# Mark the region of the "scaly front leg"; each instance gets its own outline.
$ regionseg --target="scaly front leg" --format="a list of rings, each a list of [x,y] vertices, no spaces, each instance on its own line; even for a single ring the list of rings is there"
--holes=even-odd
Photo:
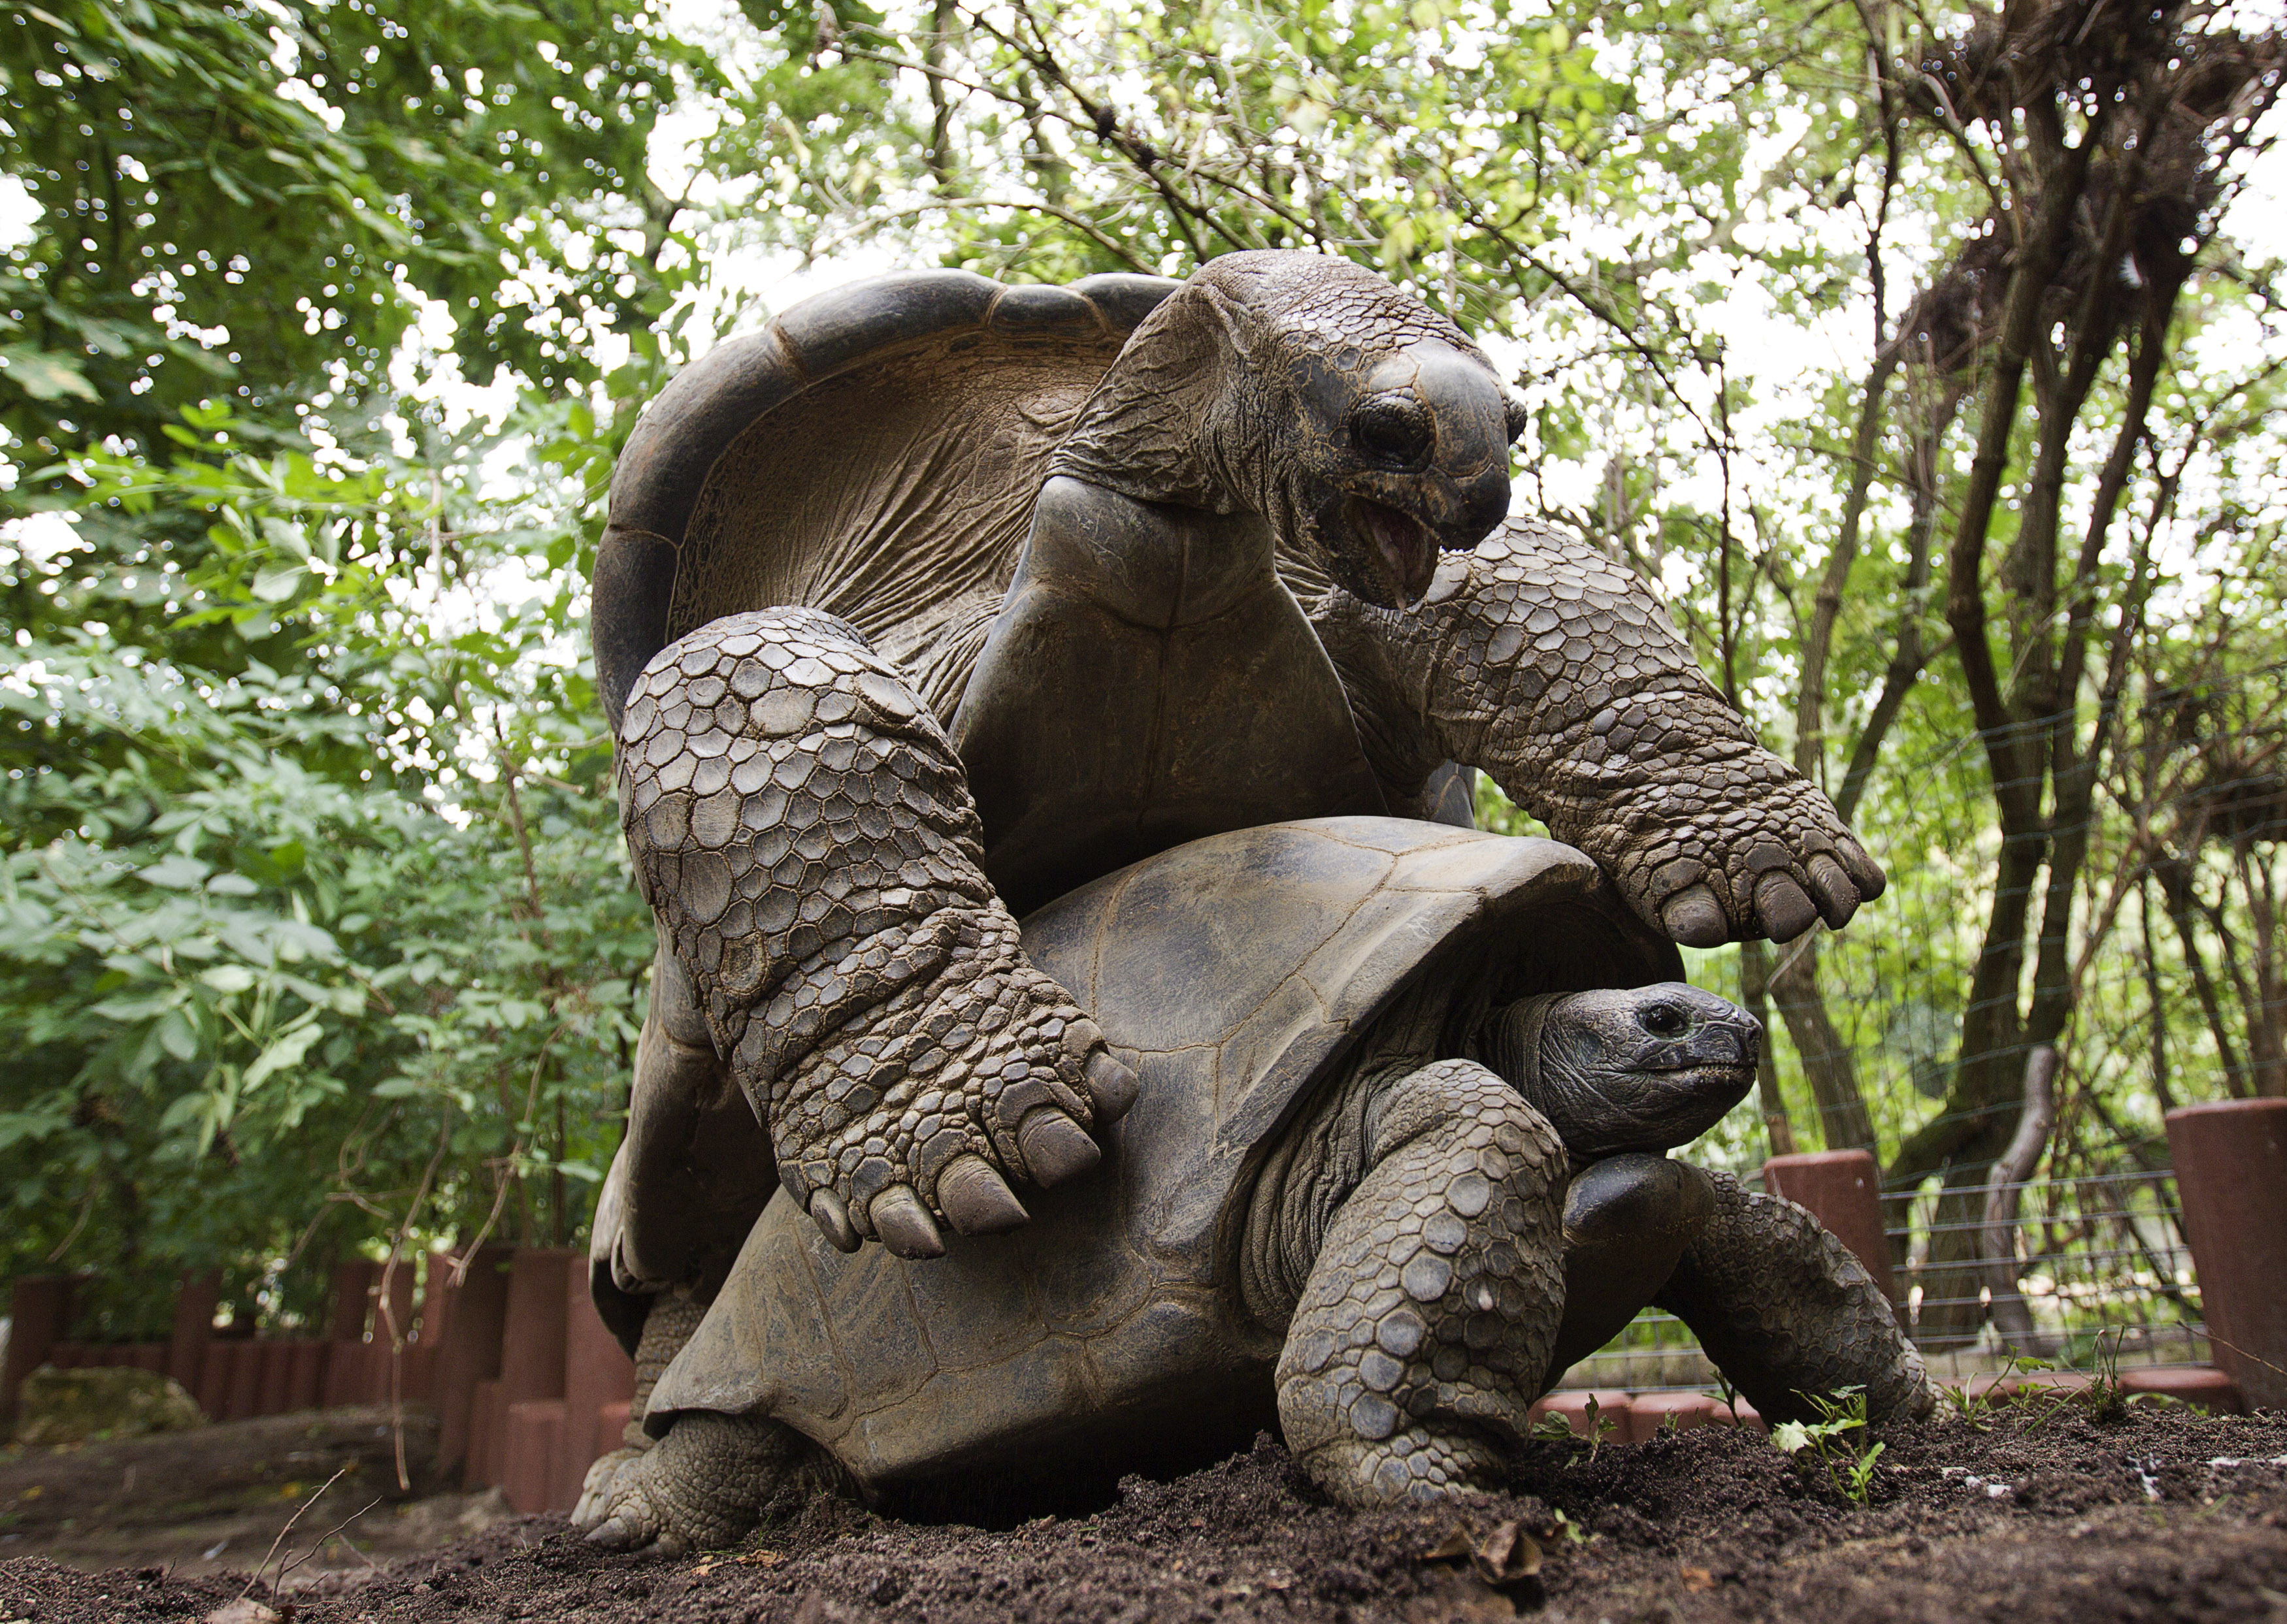
[[[1285,1440],[1309,1474],[1337,1501],[1355,1507],[1431,1502],[1500,1484],[1508,1450],[1522,1439],[1563,1315],[1562,1202],[1567,1156],[1551,1125],[1498,1076],[1468,1060],[1438,1060],[1403,1078],[1368,1108],[1363,1125],[1367,1173],[1333,1214],[1290,1321],[1276,1377]]]
[[[1133,1100],[1136,1081],[1063,989],[1024,958],[1017,924],[979,870],[978,819],[945,733],[908,684],[844,622],[807,609],[777,609],[718,619],[661,650],[633,688],[621,728],[619,767],[623,828],[663,942],[689,973],[708,1033],[771,1136],[779,1177],[843,1250],[874,1236],[905,1257],[940,1253],[939,1218],[967,1234],[1005,1229],[1026,1218],[1001,1175],[1052,1184],[1086,1171],[1100,1155],[1086,1128],[1112,1120]]]
[[[1626,570],[1546,529],[1513,520],[1468,553],[1446,556],[1424,601],[1408,611],[1382,611],[1333,587],[1311,615],[1345,679],[1371,757],[1394,784],[1417,784],[1444,759],[1486,770],[1510,797],[1605,867],[1645,920],[1689,946],[1761,935],[1789,941],[1822,916],[1837,928],[1885,887],[1885,878],[1816,786],[1755,742],[1744,720],[1715,692],[1652,594]]]

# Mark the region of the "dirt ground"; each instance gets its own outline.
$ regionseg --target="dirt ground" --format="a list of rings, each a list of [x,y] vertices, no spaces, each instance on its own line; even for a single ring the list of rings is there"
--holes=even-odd
[[[2180,1408],[2138,1407],[2108,1423],[2075,1410],[2008,1409],[1978,1431],[1956,1419],[1890,1430],[1863,1508],[1759,1435],[1709,1427],[1630,1446],[1530,1445],[1520,1457],[1513,1495],[1487,1498],[1466,1513],[1495,1588],[1462,1559],[1425,1559],[1454,1532],[1454,1512],[1348,1513],[1326,1504],[1274,1443],[1170,1484],[1128,1478],[1108,1507],[998,1529],[887,1522],[844,1502],[820,1502],[737,1551],[670,1558],[593,1554],[556,1517],[510,1518],[441,1548],[321,1580],[274,1599],[294,1624],[487,1624],[492,1620],[836,1624],[856,1621],[1323,1620],[1419,1624],[1536,1614],[1554,1624],[1678,1624],[1763,1619],[1837,1624],[1971,1620],[2069,1624],[2152,1620],[2287,1623],[2287,1417],[2211,1419]],[[0,1562],[0,1620],[198,1620],[241,1593],[244,1576],[187,1576],[156,1566],[89,1573],[25,1557]]]
[[[386,1407],[352,1407],[316,1413],[268,1417],[64,1449],[12,1447],[0,1454],[0,1559],[33,1554],[83,1571],[155,1567],[179,1578],[249,1568],[261,1561],[297,1509],[305,1507],[283,1550],[310,1553],[287,1581],[290,1587],[340,1572],[368,1577],[392,1560],[430,1550],[482,1531],[510,1512],[500,1495],[438,1494],[432,1467],[437,1425],[433,1414],[415,1406],[398,1416]],[[344,1522],[345,1531],[311,1550],[312,1536]]]

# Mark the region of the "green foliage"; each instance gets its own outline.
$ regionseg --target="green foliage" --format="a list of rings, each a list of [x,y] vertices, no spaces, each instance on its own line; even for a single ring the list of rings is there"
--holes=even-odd
[[[1793,1456],[1809,1450],[1823,1470],[1831,1488],[1861,1507],[1868,1502],[1874,1470],[1887,1446],[1868,1437],[1864,1387],[1848,1386],[1829,1394],[1802,1394],[1820,1418],[1815,1422],[1784,1421],[1772,1428],[1770,1435],[1774,1447]]]
[[[36,234],[8,255],[0,414],[13,460],[0,622],[18,657],[1,690],[0,1006],[20,1047],[0,1086],[0,1156],[9,1170],[7,1271],[94,1267],[95,1332],[156,1330],[174,1268],[221,1266],[238,1313],[310,1319],[325,1257],[388,1237],[574,1239],[614,1142],[652,942],[620,857],[607,749],[580,648],[593,516],[629,402],[650,394],[679,356],[674,204],[645,174],[653,123],[669,100],[711,83],[708,57],[665,36],[643,4],[526,5],[452,0],[408,24],[361,4],[245,8],[141,0],[17,9],[0,26],[7,122],[0,157],[38,214]],[[432,374],[483,380],[499,368],[522,393],[496,428],[439,401]]]
[[[1587,1444],[1586,1460],[1593,1462],[1607,1438],[1618,1430],[1618,1423],[1606,1415],[1598,1399],[1592,1394],[1587,1399],[1583,1410],[1584,1431],[1577,1431],[1563,1415],[1555,1413],[1545,1414],[1533,1425],[1529,1435],[1536,1440],[1560,1443],[1570,1448]]]
[[[293,626],[301,658],[281,671],[251,657],[231,676],[149,657],[84,631],[65,642],[27,643],[0,706],[41,734],[102,740],[80,761],[20,769],[0,787],[17,840],[0,865],[0,1000],[24,1044],[0,1113],[0,1152],[21,1169],[11,1183],[19,1259],[65,1255],[230,1265],[249,1291],[275,1258],[313,1239],[331,1247],[408,1220],[420,1234],[473,1234],[503,1199],[513,1234],[573,1236],[613,1145],[651,945],[646,918],[626,882],[592,692],[576,670],[535,658],[569,631],[569,584],[450,635],[416,601],[398,611],[389,588],[419,585],[384,562],[423,504],[400,469],[324,474],[302,453],[201,461],[184,478],[146,464],[89,463],[90,501],[149,509],[211,503],[210,564],[187,582],[191,618]],[[484,541],[508,557],[546,553],[552,539],[512,511]],[[481,515],[453,515],[470,549]],[[421,1211],[408,1210],[433,1154]]]

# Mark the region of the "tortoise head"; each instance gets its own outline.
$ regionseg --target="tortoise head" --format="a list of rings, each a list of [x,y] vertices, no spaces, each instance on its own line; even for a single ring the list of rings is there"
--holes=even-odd
[[[1508,447],[1523,426],[1522,414],[1484,356],[1454,325],[1380,276],[1341,258],[1300,252],[1246,252],[1212,260],[1141,325],[1056,458],[1056,468],[1145,499],[1262,516],[1284,551],[1370,603],[1397,609],[1420,601],[1432,584],[1440,552],[1471,549],[1506,516],[1509,494]]]
[[[1684,1145],[1703,1133],[1740,1100],[1754,1084],[1763,1031],[1761,1022],[1734,1003],[1679,981],[1628,989],[1610,989],[1526,998],[1495,1013],[1492,1048],[1496,1069],[1549,1120],[1577,1162],[1628,1152],[1661,1152]]]
[[[1474,348],[1433,335],[1379,351],[1303,349],[1294,359],[1299,417],[1292,507],[1300,518],[1293,540],[1355,595],[1385,609],[1418,603],[1431,586],[1440,552],[1470,549],[1505,516],[1509,495],[1508,448],[1515,432],[1499,380]]]

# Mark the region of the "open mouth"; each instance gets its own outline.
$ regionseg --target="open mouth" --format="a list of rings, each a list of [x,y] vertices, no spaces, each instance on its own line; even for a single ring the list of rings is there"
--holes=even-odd
[[[1684,1073],[1728,1073],[1745,1068],[1752,1071],[1759,1062],[1761,1033],[1729,1026],[1709,1025],[1686,1041],[1667,1045],[1642,1055],[1634,1066],[1643,1072],[1671,1076]]]
[[[1363,526],[1398,586],[1403,603],[1416,603],[1428,589],[1436,566],[1439,552],[1434,537],[1425,524],[1388,506],[1363,498],[1354,498]]]
[[[1744,1080],[1752,1082],[1755,1070],[1753,1062],[1699,1061],[1666,1067],[1643,1068],[1639,1075],[1655,1080],[1658,1090],[1675,1096],[1702,1092],[1715,1092],[1737,1088]]]

